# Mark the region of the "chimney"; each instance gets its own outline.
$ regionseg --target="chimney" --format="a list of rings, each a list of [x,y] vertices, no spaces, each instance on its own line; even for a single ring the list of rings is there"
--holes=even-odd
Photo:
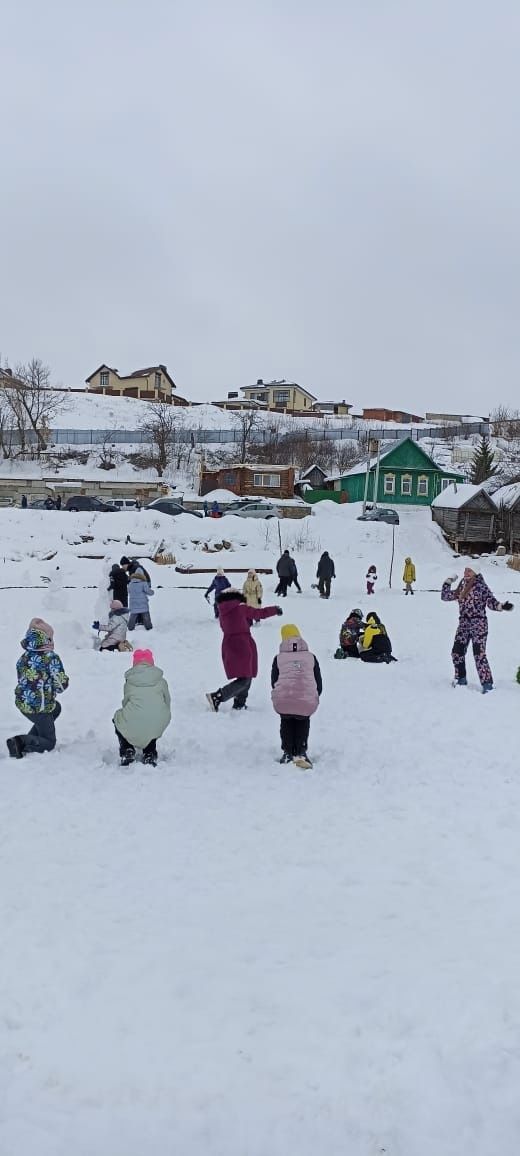
[[[257,386],[263,386],[263,379],[257,379],[257,383],[256,381]]]

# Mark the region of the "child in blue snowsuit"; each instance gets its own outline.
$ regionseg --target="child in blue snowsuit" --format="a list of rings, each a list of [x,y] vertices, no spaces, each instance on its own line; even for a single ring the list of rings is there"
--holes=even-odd
[[[218,597],[225,589],[230,588],[231,584],[225,575],[223,569],[218,569],[214,578],[204,596],[208,602],[211,591],[214,592],[214,611],[215,619],[219,617],[217,601]]]

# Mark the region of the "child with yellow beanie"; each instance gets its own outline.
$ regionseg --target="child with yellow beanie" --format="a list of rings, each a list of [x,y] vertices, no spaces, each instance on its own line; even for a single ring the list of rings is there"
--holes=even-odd
[[[280,733],[282,749],[281,763],[293,762],[297,766],[304,769],[312,769],[312,762],[307,752],[311,716],[317,709],[322,689],[322,678],[318,660],[309,650],[296,625],[288,624],[281,628],[281,642],[278,655],[273,660],[271,675],[273,709],[280,715]]]

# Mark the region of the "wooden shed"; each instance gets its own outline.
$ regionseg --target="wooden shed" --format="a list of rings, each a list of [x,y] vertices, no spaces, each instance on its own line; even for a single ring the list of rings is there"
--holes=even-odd
[[[519,552],[520,548],[520,480],[501,487],[493,493],[492,500],[495,506],[497,527],[497,539],[503,542],[511,553]]]
[[[496,545],[497,531],[497,511],[494,501],[482,486],[463,483],[449,485],[432,502],[432,518],[440,526],[448,540],[458,552],[468,548],[473,552],[486,551]]]
[[[241,463],[234,465],[228,465],[215,471],[203,470],[200,481],[199,494],[203,496],[215,489],[223,488],[231,491],[238,496],[252,497],[259,496],[273,499],[294,498],[294,470],[292,466],[282,465],[253,465]]]

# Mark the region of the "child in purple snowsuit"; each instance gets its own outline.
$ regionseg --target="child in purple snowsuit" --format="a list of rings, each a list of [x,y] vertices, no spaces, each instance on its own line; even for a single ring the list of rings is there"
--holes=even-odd
[[[486,610],[510,611],[514,608],[511,602],[499,602],[488,587],[477,563],[465,569],[463,577],[455,590],[451,590],[452,583],[456,581],[456,576],[448,578],[443,584],[441,594],[442,601],[459,601],[459,625],[456,632],[452,652],[452,658],[454,666],[454,684],[467,685],[465,656],[471,640],[476,668],[484,694],[493,689],[493,678],[486,654],[486,648],[488,625]]]

